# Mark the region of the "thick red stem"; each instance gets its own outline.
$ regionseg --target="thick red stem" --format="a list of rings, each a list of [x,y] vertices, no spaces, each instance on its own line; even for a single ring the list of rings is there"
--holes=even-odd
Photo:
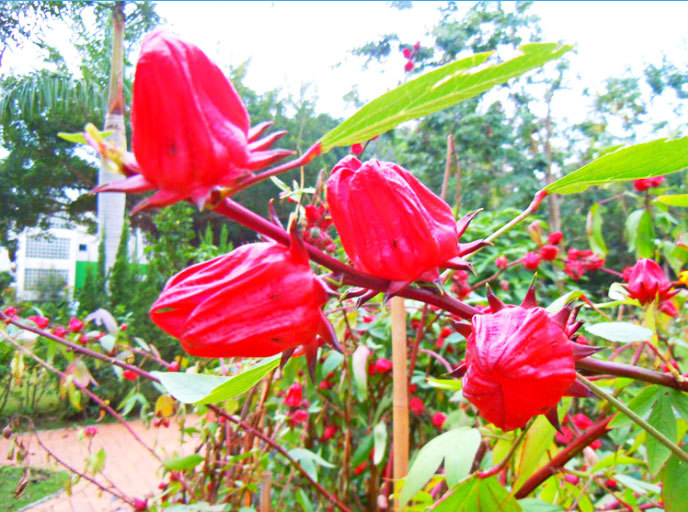
[[[576,361],[575,365],[578,370],[586,370],[596,374],[608,374],[617,376],[633,378],[633,379],[665,386],[684,391],[688,391],[688,381],[679,382],[672,374],[662,373],[635,366],[596,359],[591,357],[587,357]]]
[[[592,426],[561,451],[544,466],[534,474],[516,491],[515,495],[516,499],[520,499],[524,498],[551,476],[564,466],[567,462],[580,453],[590,444],[597,439],[603,436],[609,429],[606,427],[613,417],[608,417]]]
[[[366,288],[384,293],[388,290],[390,282],[386,280],[360,271],[343,263],[310,245],[305,244],[311,259],[315,262],[330,269],[342,277],[342,284]],[[215,207],[214,211],[231,219],[257,232],[286,245],[290,244],[290,237],[286,231],[228,198],[226,198]],[[479,310],[445,294],[440,294],[430,290],[409,287],[398,293],[399,296],[416,300],[439,307],[464,319],[468,319],[477,314],[481,314]]]

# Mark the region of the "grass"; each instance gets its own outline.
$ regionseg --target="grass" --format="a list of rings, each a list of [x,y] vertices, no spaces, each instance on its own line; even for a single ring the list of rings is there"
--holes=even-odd
[[[0,466],[0,510],[10,512],[17,511],[43,498],[51,495],[61,490],[69,477],[67,472],[63,471],[57,472],[53,472],[43,469],[30,468],[29,483],[18,497],[13,496],[23,473],[23,468],[10,466]]]

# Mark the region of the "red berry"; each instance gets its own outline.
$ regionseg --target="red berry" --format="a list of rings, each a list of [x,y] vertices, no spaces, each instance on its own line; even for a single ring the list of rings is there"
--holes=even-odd
[[[127,369],[122,372],[123,377],[128,380],[132,381],[137,379],[138,375],[135,371]]]

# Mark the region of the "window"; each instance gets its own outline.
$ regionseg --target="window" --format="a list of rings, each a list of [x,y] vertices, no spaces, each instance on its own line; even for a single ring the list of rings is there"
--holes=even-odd
[[[25,273],[24,290],[38,290],[43,287],[50,288],[63,288],[67,285],[68,275],[68,270],[44,269],[26,269]]]
[[[84,252],[87,251],[87,244],[79,244],[79,250],[80,252]]]
[[[34,236],[27,238],[27,247],[26,256],[30,258],[65,259],[69,259],[70,241],[68,238],[46,238]]]

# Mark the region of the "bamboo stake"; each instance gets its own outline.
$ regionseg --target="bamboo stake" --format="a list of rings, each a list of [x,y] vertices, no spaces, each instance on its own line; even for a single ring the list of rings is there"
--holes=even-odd
[[[263,481],[261,491],[260,508],[260,512],[271,512],[271,494],[272,476],[272,472],[267,471],[263,473]]]
[[[392,323],[393,390],[393,477],[396,483],[408,475],[409,442],[408,378],[407,371],[406,322],[404,299],[400,297],[393,297],[391,301]],[[394,510],[399,511],[401,507],[399,501],[395,498],[394,505]]]

